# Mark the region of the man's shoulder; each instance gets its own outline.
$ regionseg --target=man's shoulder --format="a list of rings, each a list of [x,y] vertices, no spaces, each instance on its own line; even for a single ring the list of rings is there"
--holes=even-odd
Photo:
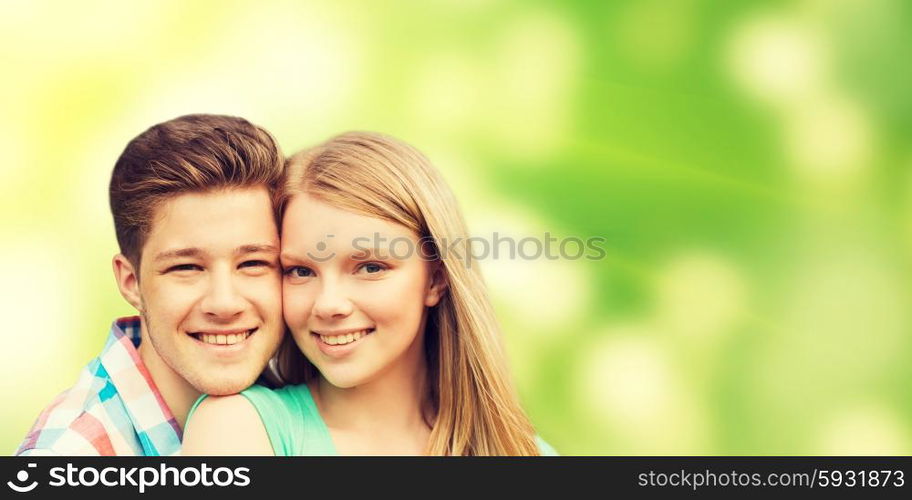
[[[17,451],[16,455],[101,455],[128,454],[131,449],[135,450],[132,426],[119,394],[105,375],[103,367],[97,357],[83,369],[76,384],[58,395],[39,415],[36,421]]]

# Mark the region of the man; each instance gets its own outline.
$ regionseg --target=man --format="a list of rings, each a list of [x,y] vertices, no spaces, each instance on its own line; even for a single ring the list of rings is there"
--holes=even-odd
[[[253,383],[275,351],[284,332],[281,314],[281,274],[278,261],[279,241],[274,210],[277,192],[283,179],[283,158],[273,138],[266,131],[240,118],[212,115],[189,115],[153,126],[130,142],[115,165],[108,191],[120,253],[113,258],[113,269],[121,294],[139,312],[139,316],[115,320],[102,353],[87,366],[74,386],[56,398],[41,414],[16,455],[173,455],[180,451],[182,429],[190,406],[203,393],[219,395],[235,394]]]

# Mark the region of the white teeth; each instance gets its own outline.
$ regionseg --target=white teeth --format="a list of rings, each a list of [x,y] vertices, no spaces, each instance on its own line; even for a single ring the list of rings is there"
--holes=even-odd
[[[231,345],[239,343],[245,340],[252,334],[248,331],[243,333],[222,335],[201,333],[198,337],[203,343],[218,345]]]
[[[360,339],[368,334],[369,330],[363,330],[356,332],[342,335],[328,336],[320,335],[321,340],[328,345],[339,345],[348,344]]]

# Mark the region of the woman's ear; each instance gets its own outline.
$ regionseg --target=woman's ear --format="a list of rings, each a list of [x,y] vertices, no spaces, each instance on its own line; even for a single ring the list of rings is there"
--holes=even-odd
[[[118,254],[113,257],[112,264],[113,270],[118,287],[122,296],[129,303],[142,314],[142,303],[141,294],[139,290],[139,272],[127,258],[123,254]]]
[[[431,264],[431,277],[425,298],[425,307],[432,307],[438,304],[448,286],[447,276],[442,264],[438,262]]]

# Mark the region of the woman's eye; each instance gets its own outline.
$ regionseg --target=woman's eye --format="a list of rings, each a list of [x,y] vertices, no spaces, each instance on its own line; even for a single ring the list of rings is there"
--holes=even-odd
[[[389,269],[388,267],[382,264],[373,262],[369,262],[361,265],[357,270],[366,274],[377,274]]]
[[[300,266],[293,266],[285,269],[284,274],[291,277],[298,278],[310,277],[314,275],[312,270],[306,267]]]

